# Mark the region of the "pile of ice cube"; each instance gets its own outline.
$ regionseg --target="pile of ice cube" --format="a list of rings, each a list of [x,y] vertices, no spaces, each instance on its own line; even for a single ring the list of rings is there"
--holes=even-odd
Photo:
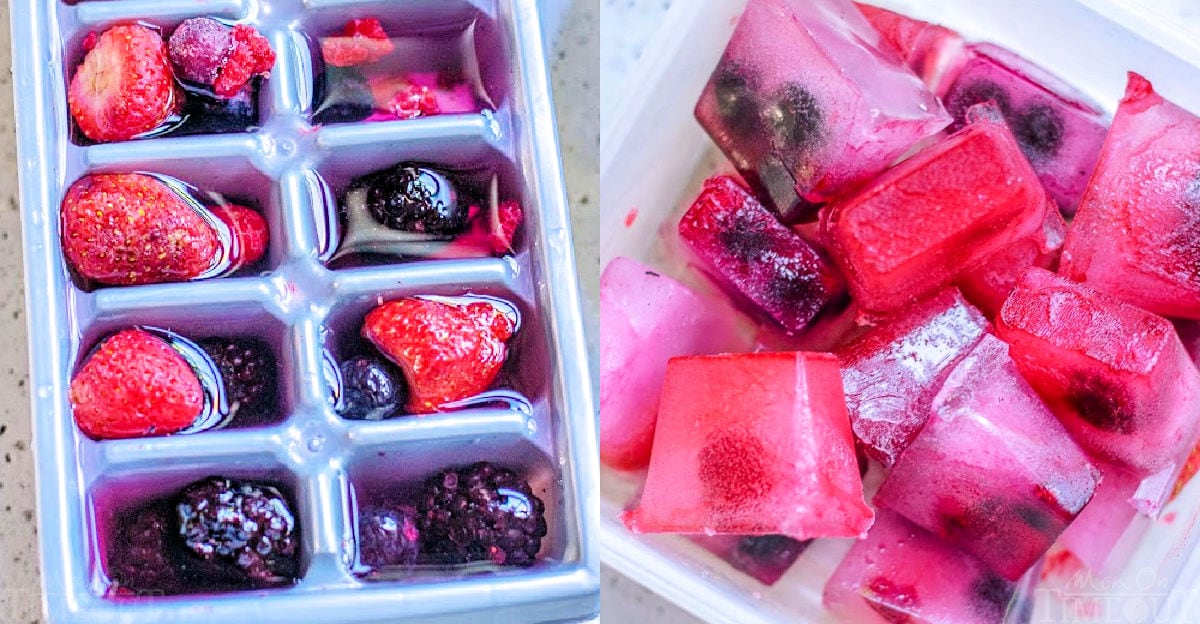
[[[998,46],[966,42],[952,30],[846,0],[751,0],[696,107],[696,116],[738,172],[709,178],[671,236],[715,289],[706,295],[628,258],[615,259],[601,282],[601,457],[611,469],[645,473],[643,491],[623,518],[634,532],[686,534],[767,585],[781,577],[813,538],[859,538],[825,587],[825,606],[846,621],[999,622],[1031,608],[1017,586],[1056,544],[1094,571],[1121,564],[1113,547],[1137,513],[1154,516],[1190,474],[1200,430],[1200,377],[1195,358],[1200,332],[1200,119],[1157,95],[1147,80],[1133,73],[1111,125],[1100,110],[1046,71]],[[871,464],[887,476],[869,501],[861,478]]]

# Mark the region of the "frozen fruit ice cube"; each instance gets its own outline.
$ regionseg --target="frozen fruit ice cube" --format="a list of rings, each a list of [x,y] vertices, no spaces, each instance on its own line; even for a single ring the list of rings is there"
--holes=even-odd
[[[1030,268],[1006,302],[996,320],[996,333],[1011,345],[1012,356],[1020,370],[1081,445],[1096,456],[1122,465],[1144,478],[1183,458],[1195,443],[1200,412],[1200,376],[1169,321],[1104,294],[1041,269]]]
[[[1060,273],[1163,316],[1200,319],[1200,167],[1196,147],[1200,142],[1200,118],[1159,96],[1147,80],[1130,72],[1127,88],[1076,218],[1065,243]]]
[[[641,533],[668,533],[763,535],[778,534],[798,539],[862,536],[871,525],[874,513],[865,503],[839,376],[837,358],[826,353],[783,352],[682,357],[669,361],[660,406],[649,472],[638,506],[622,516],[631,530]]]
[[[750,0],[697,105],[696,117],[729,159],[786,220],[811,215],[812,207],[851,185],[876,174],[918,142],[939,132],[950,121],[937,100],[891,50],[884,48],[878,35],[848,0]]]
[[[692,540],[727,562],[734,568],[769,586],[777,582],[788,570],[808,547],[811,541],[799,541],[789,537],[780,535],[745,536],[727,535],[698,535],[690,537]]]
[[[919,622],[929,624],[991,624],[1001,622],[1012,604],[1016,585],[993,572],[981,561],[886,509],[879,509],[875,523],[865,539],[855,543],[826,584],[823,599],[825,606],[841,621],[864,624],[871,623]]]
[[[945,83],[951,80],[964,59],[964,41],[959,34],[947,28],[916,19],[874,6],[855,3],[857,7],[874,29],[880,34],[882,43],[898,54],[935,94],[944,92]]]
[[[671,357],[739,350],[748,345],[728,311],[713,305],[680,283],[628,258],[617,257],[607,265],[600,282],[601,332],[601,396],[600,445],[602,458],[609,466],[630,470],[644,467],[649,462],[660,393],[668,361]]]
[[[1058,543],[1072,553],[1093,572],[1102,573],[1105,569],[1105,563],[1120,538],[1134,518],[1136,512],[1129,502],[1138,484],[1138,479],[1120,467],[1100,462],[1096,462],[1103,475],[1103,479],[1096,489],[1094,496],[1075,519],[1059,537]]]
[[[1101,475],[1017,370],[1003,341],[988,333],[954,369],[933,401],[932,413],[923,430],[899,458],[873,501],[879,506],[886,507],[981,559],[999,574],[1013,581],[1022,576],[1044,553],[1089,500]]]
[[[1034,64],[1007,50],[991,44],[973,44],[968,47],[956,79],[943,96],[947,111],[954,116],[956,126],[965,123],[968,109],[979,102],[994,101],[999,105],[1019,144],[1045,187],[1066,214],[1072,214],[1083,193],[1104,141],[1107,125],[1103,112],[1060,79]]]
[[[842,366],[842,379],[853,430],[859,445],[869,456],[889,467],[918,434],[929,416],[933,399],[941,385],[954,366],[987,332],[988,321],[953,289],[949,289],[874,328],[836,351]]]
[[[815,248],[796,233],[785,227],[739,183],[729,176],[715,176],[705,181],[703,189],[679,223],[679,235],[705,263],[718,280],[737,297],[775,321],[785,330],[795,333],[803,330],[830,301],[840,296],[844,290],[843,282],[832,266]]]
[[[1028,267],[1033,266],[1052,270],[1057,264],[1066,235],[1068,226],[1057,206],[1048,197],[1045,217],[1042,228],[1002,249],[985,260],[982,265],[959,276],[956,282],[965,297],[984,312],[988,318],[994,318],[1024,272]]]
[[[858,193],[834,203],[822,216],[822,233],[829,250],[846,277],[852,297],[866,312],[883,313],[903,307],[950,284],[958,275],[979,267],[987,258],[1040,230],[1045,219],[1045,192],[1005,125],[982,117],[949,138],[922,151],[889,170]]]

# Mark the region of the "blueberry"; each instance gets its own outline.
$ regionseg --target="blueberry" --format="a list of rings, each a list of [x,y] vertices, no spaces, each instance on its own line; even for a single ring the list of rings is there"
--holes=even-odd
[[[1054,155],[1061,146],[1065,130],[1064,121],[1052,107],[1044,103],[1038,103],[1028,107],[1016,115],[1011,121],[1012,131],[1023,151],[1029,158],[1048,157]]]
[[[380,420],[391,416],[400,409],[406,399],[406,389],[399,373],[392,365],[374,357],[356,357],[345,361],[340,366],[342,385],[342,400],[338,411],[342,417],[353,420]]]
[[[754,92],[754,84],[735,63],[722,63],[713,78],[713,90],[716,101],[718,115],[723,119],[726,126],[736,134],[753,136],[760,132],[761,128],[758,112],[759,105]]]
[[[955,88],[948,96],[945,103],[947,110],[955,120],[952,129],[959,129],[965,124],[967,111],[973,106],[991,101],[995,103],[1004,117],[1008,119],[1011,114],[1011,104],[1007,93],[999,84],[986,80],[978,80]]]
[[[314,91],[314,123],[321,124],[356,122],[368,118],[375,110],[374,96],[366,77],[356,69],[329,66],[317,79]]]
[[[529,483],[512,471],[481,461],[469,468],[444,470],[427,480],[417,506],[422,561],[437,564],[461,564],[476,561],[487,561],[498,565],[519,566],[533,565],[547,531],[544,503],[532,493]]]
[[[366,191],[365,204],[376,221],[392,229],[403,231],[435,234],[454,235],[464,230],[467,223],[468,207],[464,202],[460,202],[457,190],[445,172],[429,167],[408,163],[401,163],[393,167],[372,173],[357,179],[351,184],[349,193],[361,189]]]
[[[1098,376],[1080,374],[1072,379],[1067,390],[1067,399],[1081,418],[1092,425],[1104,431],[1126,434],[1132,433],[1136,428],[1135,415],[1129,407],[1124,391],[1119,387]]]
[[[985,572],[971,583],[971,603],[975,611],[985,619],[992,621],[1002,621],[1014,593],[1014,584],[991,572]]]
[[[416,564],[418,556],[419,534],[416,522],[416,510],[409,506],[367,507],[361,511],[359,523],[359,553],[361,564],[373,567],[399,566],[407,567]]]
[[[733,567],[746,573],[766,584],[772,584],[780,578],[809,545],[809,541],[802,542],[783,535],[743,536],[738,542],[730,560]]]
[[[257,77],[246,88],[229,98],[221,98],[203,89],[185,87],[188,94],[182,115],[187,119],[176,133],[182,135],[191,134],[245,132],[258,124]]]
[[[820,105],[815,96],[801,85],[790,83],[780,89],[762,111],[762,115],[771,135],[773,145],[778,149],[788,151],[795,151],[807,149],[820,140],[823,124],[823,115]]]
[[[298,573],[297,553],[299,548],[294,517],[288,502],[275,487],[248,482],[240,482],[221,477],[211,477],[191,484],[184,490],[175,506],[181,539],[192,555],[222,569],[236,572],[253,585],[273,585],[293,581]]]
[[[206,352],[216,365],[224,385],[230,417],[242,420],[261,420],[272,415],[275,410],[277,389],[276,380],[276,364],[269,346],[260,340],[252,338],[227,339],[214,338],[202,340],[197,344]]]

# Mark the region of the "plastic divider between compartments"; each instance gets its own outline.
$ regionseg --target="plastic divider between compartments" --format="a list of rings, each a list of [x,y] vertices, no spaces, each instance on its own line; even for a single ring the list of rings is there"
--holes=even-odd
[[[112,0],[104,2],[91,2],[83,1],[73,6],[74,20],[81,26],[104,26],[117,21],[159,20],[177,22],[196,15],[198,7],[189,3],[175,3],[158,0]],[[243,20],[250,12],[254,0],[205,0],[203,7],[203,15],[233,20]]]

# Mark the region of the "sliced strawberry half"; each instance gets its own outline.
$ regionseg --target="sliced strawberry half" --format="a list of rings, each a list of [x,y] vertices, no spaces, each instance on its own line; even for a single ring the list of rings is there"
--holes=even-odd
[[[339,36],[324,37],[321,41],[322,55],[326,63],[333,66],[344,67],[360,65],[378,61],[394,51],[394,45],[377,18],[353,19],[348,22]]]
[[[72,116],[85,136],[95,141],[119,141],[131,139],[151,131],[162,125],[175,110],[181,100],[176,91],[172,67],[169,61],[165,44],[157,31],[141,25],[118,25],[101,34],[76,71],[68,88],[68,104]]]

